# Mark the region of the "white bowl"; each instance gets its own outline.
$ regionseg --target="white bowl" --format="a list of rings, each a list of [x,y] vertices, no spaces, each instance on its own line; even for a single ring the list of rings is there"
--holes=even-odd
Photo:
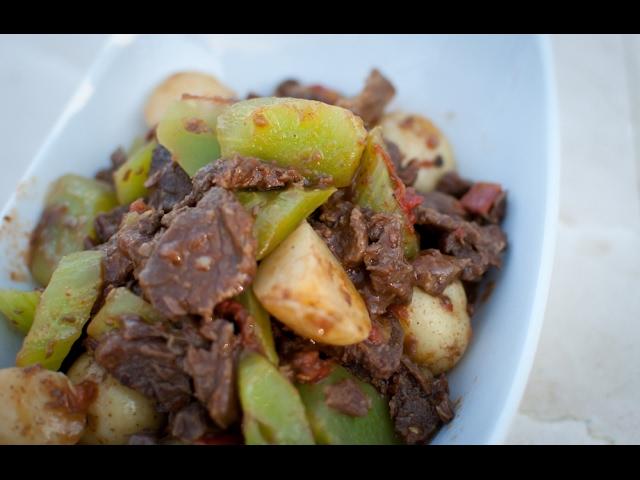
[[[108,163],[110,153],[119,145],[128,146],[134,137],[144,131],[141,109],[152,86],[172,72],[189,68],[212,72],[242,95],[252,91],[267,95],[279,81],[294,76],[306,82],[318,82],[355,95],[372,66],[377,67],[396,84],[398,94],[392,106],[430,116],[442,128],[454,146],[462,176],[473,179],[499,182],[509,190],[508,211],[504,226],[510,242],[503,270],[495,275],[496,286],[491,297],[473,318],[474,337],[467,354],[450,375],[452,399],[459,399],[456,418],[439,433],[433,443],[501,443],[526,385],[540,331],[548,289],[555,234],[558,175],[556,152],[556,108],[548,38],[536,36],[261,36],[115,36],[111,37],[31,165],[27,167],[20,185],[0,185],[15,192],[1,212],[13,218],[0,230],[0,272],[14,272],[13,281],[6,273],[0,281],[0,287],[30,288],[28,281],[19,282],[28,233],[38,219],[47,185],[61,174],[72,172],[90,176]],[[0,321],[0,367],[12,366],[21,339]],[[3,168],[17,168],[3,157]]]

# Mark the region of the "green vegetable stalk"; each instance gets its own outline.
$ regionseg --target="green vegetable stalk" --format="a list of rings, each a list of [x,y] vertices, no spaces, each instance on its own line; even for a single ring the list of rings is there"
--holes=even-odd
[[[33,323],[16,358],[16,366],[21,367],[39,364],[50,370],[57,370],[75,342],[80,336],[84,325],[89,318],[93,306],[100,292],[102,285],[102,267],[103,251],[84,251],[70,254],[62,258],[42,296],[36,310]]]
[[[331,374],[315,384],[301,384],[297,386],[306,409],[307,415],[317,444],[394,444],[399,443],[394,432],[394,427],[390,417],[388,404],[385,398],[381,395],[370,385],[357,379],[341,366],[335,366]],[[371,407],[366,416],[358,417],[350,416],[328,406],[325,401],[326,388],[345,379],[351,379],[357,383],[363,392],[371,401]]]
[[[52,184],[46,198],[44,211],[32,236],[29,262],[29,268],[33,277],[38,284],[46,286],[51,276],[61,258],[73,252],[84,250],[84,241],[87,236],[93,238],[95,234],[93,222],[95,218],[99,213],[108,211],[118,205],[112,188],[105,183],[75,175],[66,175],[61,177]]]
[[[170,151],[174,160],[192,177],[201,167],[220,157],[220,148],[215,131],[217,118],[228,106],[228,102],[212,98],[187,96],[171,105],[158,125],[156,133],[159,143]]]
[[[41,291],[23,291],[8,289],[6,290],[0,290],[0,312],[15,329],[26,335],[31,327],[35,315],[35,311],[41,296]]]
[[[238,384],[240,400],[244,415],[242,428],[246,444],[252,445],[261,444],[270,444],[307,445],[314,444],[313,437],[299,393],[295,388],[279,371],[273,364],[262,355],[252,352],[248,352],[240,359],[238,371]]]
[[[279,361],[275,347],[269,314],[259,302],[255,296],[251,287],[250,287],[237,297],[238,301],[247,309],[252,319],[251,328],[255,337],[259,343],[267,359],[277,366]]]
[[[119,287],[110,291],[106,298],[103,306],[93,318],[87,328],[87,334],[93,338],[98,339],[106,333],[120,327],[120,317],[124,315],[136,315],[148,323],[152,323],[165,320],[165,317],[156,310],[147,302],[124,287]]]
[[[369,133],[369,137],[353,187],[355,200],[358,205],[368,208],[376,212],[382,212],[396,214],[402,218],[404,223],[404,230],[403,239],[405,254],[408,258],[414,257],[418,250],[418,243],[414,228],[403,207],[404,198],[398,198],[405,195],[403,183],[393,174],[393,166],[389,155],[386,151],[382,137],[382,131],[380,127],[376,127]]]
[[[156,141],[152,141],[137,149],[114,173],[114,180],[116,193],[118,201],[121,205],[128,204],[141,197],[146,196],[148,192],[144,184],[148,177],[151,164],[153,151],[157,145]]]
[[[337,187],[348,187],[359,164],[367,134],[361,119],[348,110],[316,101],[287,98],[258,98],[235,103],[222,113],[217,120],[217,135],[223,158],[237,154],[256,157],[285,166],[296,168],[306,176],[313,179],[331,175]]]
[[[265,257],[272,251],[310,215],[314,210],[327,201],[336,190],[335,188],[319,189],[311,189],[307,190],[293,187],[283,191],[261,192],[240,192],[236,194],[240,202],[249,210],[255,209],[257,213],[254,224],[253,230],[258,242],[257,259],[259,260]]]

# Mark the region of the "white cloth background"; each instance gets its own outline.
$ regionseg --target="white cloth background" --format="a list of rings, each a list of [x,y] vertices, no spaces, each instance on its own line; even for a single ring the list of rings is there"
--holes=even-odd
[[[603,36],[553,36],[553,45],[559,97],[562,169],[558,239],[549,300],[540,344],[526,393],[507,439],[508,443],[640,443],[640,414],[637,409],[640,391],[640,290],[637,284],[640,277],[640,36],[607,35]],[[0,35],[0,136],[3,154],[17,164],[29,163],[105,39],[105,35]],[[11,170],[1,172],[4,176],[19,175]]]

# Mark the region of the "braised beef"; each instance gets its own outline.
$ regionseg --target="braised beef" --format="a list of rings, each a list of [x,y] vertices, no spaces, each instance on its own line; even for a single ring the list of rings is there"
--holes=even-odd
[[[422,250],[412,263],[416,279],[415,284],[421,288],[427,293],[436,296],[441,295],[448,285],[460,277],[461,272],[471,261],[467,259],[461,259],[451,256],[442,254],[439,250],[434,249]]]
[[[371,406],[371,400],[363,391],[356,381],[350,378],[346,378],[342,380],[326,387],[324,391],[325,397],[325,402],[329,407],[339,411],[349,416],[358,417],[366,416]]]
[[[114,180],[113,175],[116,170],[123,164],[127,161],[127,155],[125,151],[120,147],[112,153],[110,157],[111,167],[106,169],[101,170],[95,175],[95,179],[103,181],[112,185],[114,184]]]
[[[174,413],[172,412],[169,417],[169,433],[175,438],[186,441],[193,441],[203,436],[209,429],[206,414],[206,410],[199,402],[193,402]]]
[[[171,210],[175,205],[186,197],[192,191],[192,186],[190,177],[178,163],[172,160],[171,154],[163,145],[158,145],[153,151],[151,164],[148,178],[145,183],[145,187],[149,190],[149,197],[148,202],[153,208],[167,212]]]
[[[454,196],[437,191],[433,191],[419,195],[422,197],[421,206],[424,208],[431,208],[439,212],[456,218],[465,219],[468,217],[467,212],[460,201],[456,198]]]
[[[454,171],[450,171],[442,176],[436,185],[436,190],[446,194],[451,195],[459,199],[471,188],[472,184],[473,183],[460,177],[458,173]]]
[[[403,165],[403,160],[404,156],[400,150],[397,144],[389,140],[385,140],[386,149],[394,166],[398,176],[406,186],[412,186],[416,181],[420,167],[418,162],[411,161],[407,165]]]
[[[217,303],[241,293],[251,282],[256,272],[256,241],[252,231],[254,219],[228,190],[213,186],[193,208],[185,208],[174,218],[166,232],[161,236],[138,278],[145,296],[153,306],[170,318],[179,317],[186,314],[195,314],[209,320]]]
[[[460,201],[461,205],[470,213],[476,215],[487,218],[499,198],[504,198],[504,192],[499,184],[482,182],[478,182],[473,184],[471,188],[464,195]]]
[[[389,80],[384,77],[376,68],[369,75],[366,81],[364,88],[358,96],[348,99],[343,98],[337,101],[336,105],[347,108],[362,118],[367,127],[375,126],[381,118],[387,105],[395,95],[396,91],[394,87]]]
[[[94,227],[97,239],[99,244],[107,242],[118,230],[123,217],[129,210],[129,205],[123,205],[114,208],[108,212],[99,214],[94,221]]]
[[[280,97],[286,97],[297,98],[320,101],[329,104],[335,104],[341,97],[339,93],[335,91],[320,85],[313,85],[303,86],[296,80],[290,79],[282,82],[278,85],[275,91],[275,96]]]

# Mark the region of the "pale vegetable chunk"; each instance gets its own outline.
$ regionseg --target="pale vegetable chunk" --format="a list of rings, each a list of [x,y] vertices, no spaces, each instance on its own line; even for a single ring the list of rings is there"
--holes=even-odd
[[[73,385],[64,374],[46,370],[38,366],[26,368],[6,368],[0,370],[0,440],[0,444],[75,444],[81,436],[86,424],[85,408],[78,397]]]
[[[88,408],[87,415],[87,428],[79,441],[83,444],[127,444],[129,436],[145,429],[154,430],[158,428],[162,420],[162,416],[154,410],[152,401],[143,395],[123,385],[110,375],[89,355],[85,353],[73,364],[68,373],[69,379],[76,384],[88,380],[97,384],[97,390],[95,398]]]
[[[419,364],[427,366],[435,375],[449,370],[457,363],[465,352],[471,338],[472,332],[469,316],[467,312],[467,301],[465,292],[461,282],[457,280],[445,289],[442,297],[431,296],[418,287],[414,288],[412,300],[408,308],[408,321],[402,325],[406,334],[406,350],[412,360]]]
[[[442,132],[428,119],[419,115],[400,112],[394,112],[384,116],[380,124],[383,130],[384,138],[396,144],[403,156],[401,164],[406,168],[411,162],[416,162],[418,169],[417,177],[413,186],[417,191],[425,193],[434,190],[437,183],[444,174],[457,168],[453,153],[452,147]]]
[[[371,329],[371,323],[365,303],[342,267],[323,241],[307,222],[303,221],[301,225],[291,234],[268,256],[260,264],[253,286],[254,293],[265,309],[299,335],[327,344],[338,345],[347,345],[357,343],[367,338]]]
[[[167,109],[172,103],[181,98],[183,94],[187,94],[195,96],[218,97],[231,99],[236,96],[235,92],[223,84],[213,76],[205,73],[190,71],[192,72],[179,72],[172,75],[167,78],[154,89],[146,103],[144,110],[145,121],[149,127],[156,125],[163,117]]]

